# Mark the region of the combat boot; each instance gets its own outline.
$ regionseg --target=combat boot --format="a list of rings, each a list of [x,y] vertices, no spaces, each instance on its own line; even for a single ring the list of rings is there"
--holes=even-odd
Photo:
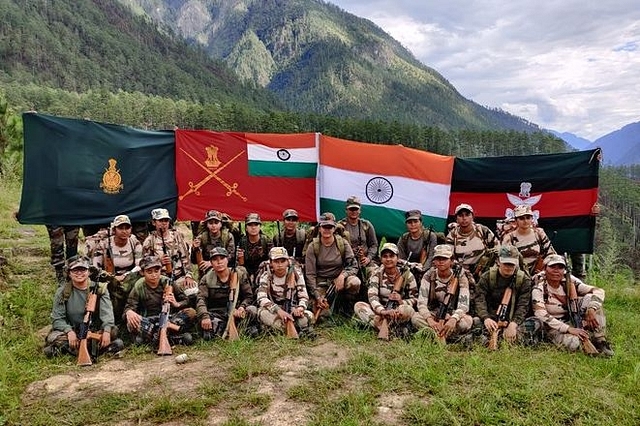
[[[594,345],[599,352],[601,356],[609,358],[614,356],[614,352],[611,348],[609,343],[608,343],[605,339],[595,340]]]

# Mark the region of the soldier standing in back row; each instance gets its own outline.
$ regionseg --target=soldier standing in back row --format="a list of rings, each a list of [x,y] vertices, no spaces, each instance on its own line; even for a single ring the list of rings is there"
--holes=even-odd
[[[283,212],[284,228],[278,235],[274,235],[273,240],[273,246],[278,247],[285,247],[290,257],[294,255],[295,250],[295,259],[298,264],[303,267],[305,254],[304,251],[304,247],[306,240],[306,234],[305,230],[299,227],[298,224],[299,217],[297,211],[293,209],[287,209]]]
[[[339,222],[349,234],[349,242],[354,252],[359,268],[364,268],[367,276],[363,276],[363,271],[359,270],[360,279],[364,281],[368,279],[368,275],[378,266],[377,261],[378,242],[373,224],[368,220],[361,218],[361,202],[359,198],[355,196],[350,196],[346,201],[345,211],[347,216],[339,221]]]
[[[408,232],[405,232],[400,238],[398,242],[399,258],[412,263],[412,270],[417,282],[420,282],[423,273],[431,267],[435,248],[437,244],[437,236],[435,231],[431,228],[425,229],[422,223],[422,214],[420,210],[410,210],[405,213],[405,221]]]
[[[64,269],[65,261],[77,255],[79,227],[77,226],[47,225],[46,226],[50,242],[51,254],[51,264],[54,268],[56,273],[56,278],[59,285],[65,282],[66,278],[64,274]]]
[[[221,212],[214,210],[209,210],[205,215],[203,222],[205,229],[196,236],[192,243],[191,262],[198,265],[199,272],[202,278],[211,267],[209,254],[212,249],[216,247],[220,247],[225,248],[230,257],[230,262],[233,263],[235,259],[235,240],[233,235],[227,228],[223,226],[223,217]],[[201,252],[203,264],[198,264],[197,259],[197,254],[199,250]]]
[[[260,216],[256,213],[248,213],[245,219],[245,228],[246,234],[241,237],[238,243],[238,264],[244,267],[247,271],[253,289],[255,289],[257,277],[255,276],[258,270],[260,265],[263,261],[268,260],[268,254],[272,244],[262,232],[261,227],[261,221]]]

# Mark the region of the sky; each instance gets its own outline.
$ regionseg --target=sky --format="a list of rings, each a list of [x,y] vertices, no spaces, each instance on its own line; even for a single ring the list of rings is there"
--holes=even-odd
[[[327,0],[348,12],[372,21],[409,49],[418,60],[442,74],[465,97],[485,106],[500,108],[537,124],[546,129],[572,133],[591,141],[631,123],[640,121],[640,4],[635,0],[386,0]]]

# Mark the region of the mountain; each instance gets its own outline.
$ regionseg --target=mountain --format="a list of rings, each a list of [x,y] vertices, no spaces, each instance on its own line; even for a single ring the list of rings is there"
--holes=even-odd
[[[559,132],[552,130],[548,130],[553,134],[566,142],[570,146],[578,150],[583,150],[587,148],[592,142],[587,139],[583,138],[571,133],[565,132]]]
[[[419,62],[410,52],[371,21],[357,17],[321,0],[120,0],[135,12],[155,21],[161,30],[181,35],[193,45],[203,49],[213,57],[225,61],[242,80],[256,87],[264,87],[272,91],[290,110],[358,119],[394,121],[452,129],[508,129],[531,132],[540,130],[536,125],[500,110],[486,108],[466,99],[438,72]]]
[[[640,165],[640,122],[636,122],[624,126],[620,129],[603,136],[594,141],[588,148],[592,148],[601,147],[603,151],[603,159],[605,164],[617,166],[632,165]]]

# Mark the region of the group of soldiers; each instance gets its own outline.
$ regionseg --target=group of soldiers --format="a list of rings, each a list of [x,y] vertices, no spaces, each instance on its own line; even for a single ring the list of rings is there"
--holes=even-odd
[[[590,344],[593,353],[611,357],[613,353],[605,335],[604,291],[569,273],[567,259],[557,254],[543,229],[537,226],[529,205],[516,206],[513,217],[498,237],[487,227],[474,222],[474,207],[464,203],[455,208],[456,222],[449,225],[446,237],[423,225],[421,211],[412,209],[405,214],[406,233],[396,242],[379,245],[373,223],[361,217],[361,201],[355,195],[346,199],[345,217],[338,222],[332,213],[323,213],[316,225],[304,230],[294,209],[283,211],[284,226],[270,239],[262,231],[259,213],[247,213],[244,222],[245,232],[225,214],[215,210],[208,211],[201,222],[192,223],[193,240],[189,241],[173,224],[168,210],[159,207],[151,212],[152,229],[144,239],[132,233],[133,226],[128,216],[119,214],[109,226],[86,238],[85,255],[67,251],[66,269],[51,257],[60,283],[54,298],[52,331],[47,337],[45,354],[76,353],[87,326],[97,331],[94,351],[119,353],[124,345],[117,332],[126,330],[134,343],[157,346],[163,331],[168,333],[170,344],[191,345],[195,335],[206,340],[243,334],[251,337],[267,330],[293,337],[315,337],[314,325],[338,315],[354,319],[357,324],[375,330],[380,339],[421,333],[444,343],[461,343],[467,346],[479,341],[495,350],[499,341],[531,343],[547,340],[573,352]],[[91,325],[87,323],[90,295],[98,302],[92,307]],[[60,256],[59,243],[55,248],[52,240],[52,256]]]

